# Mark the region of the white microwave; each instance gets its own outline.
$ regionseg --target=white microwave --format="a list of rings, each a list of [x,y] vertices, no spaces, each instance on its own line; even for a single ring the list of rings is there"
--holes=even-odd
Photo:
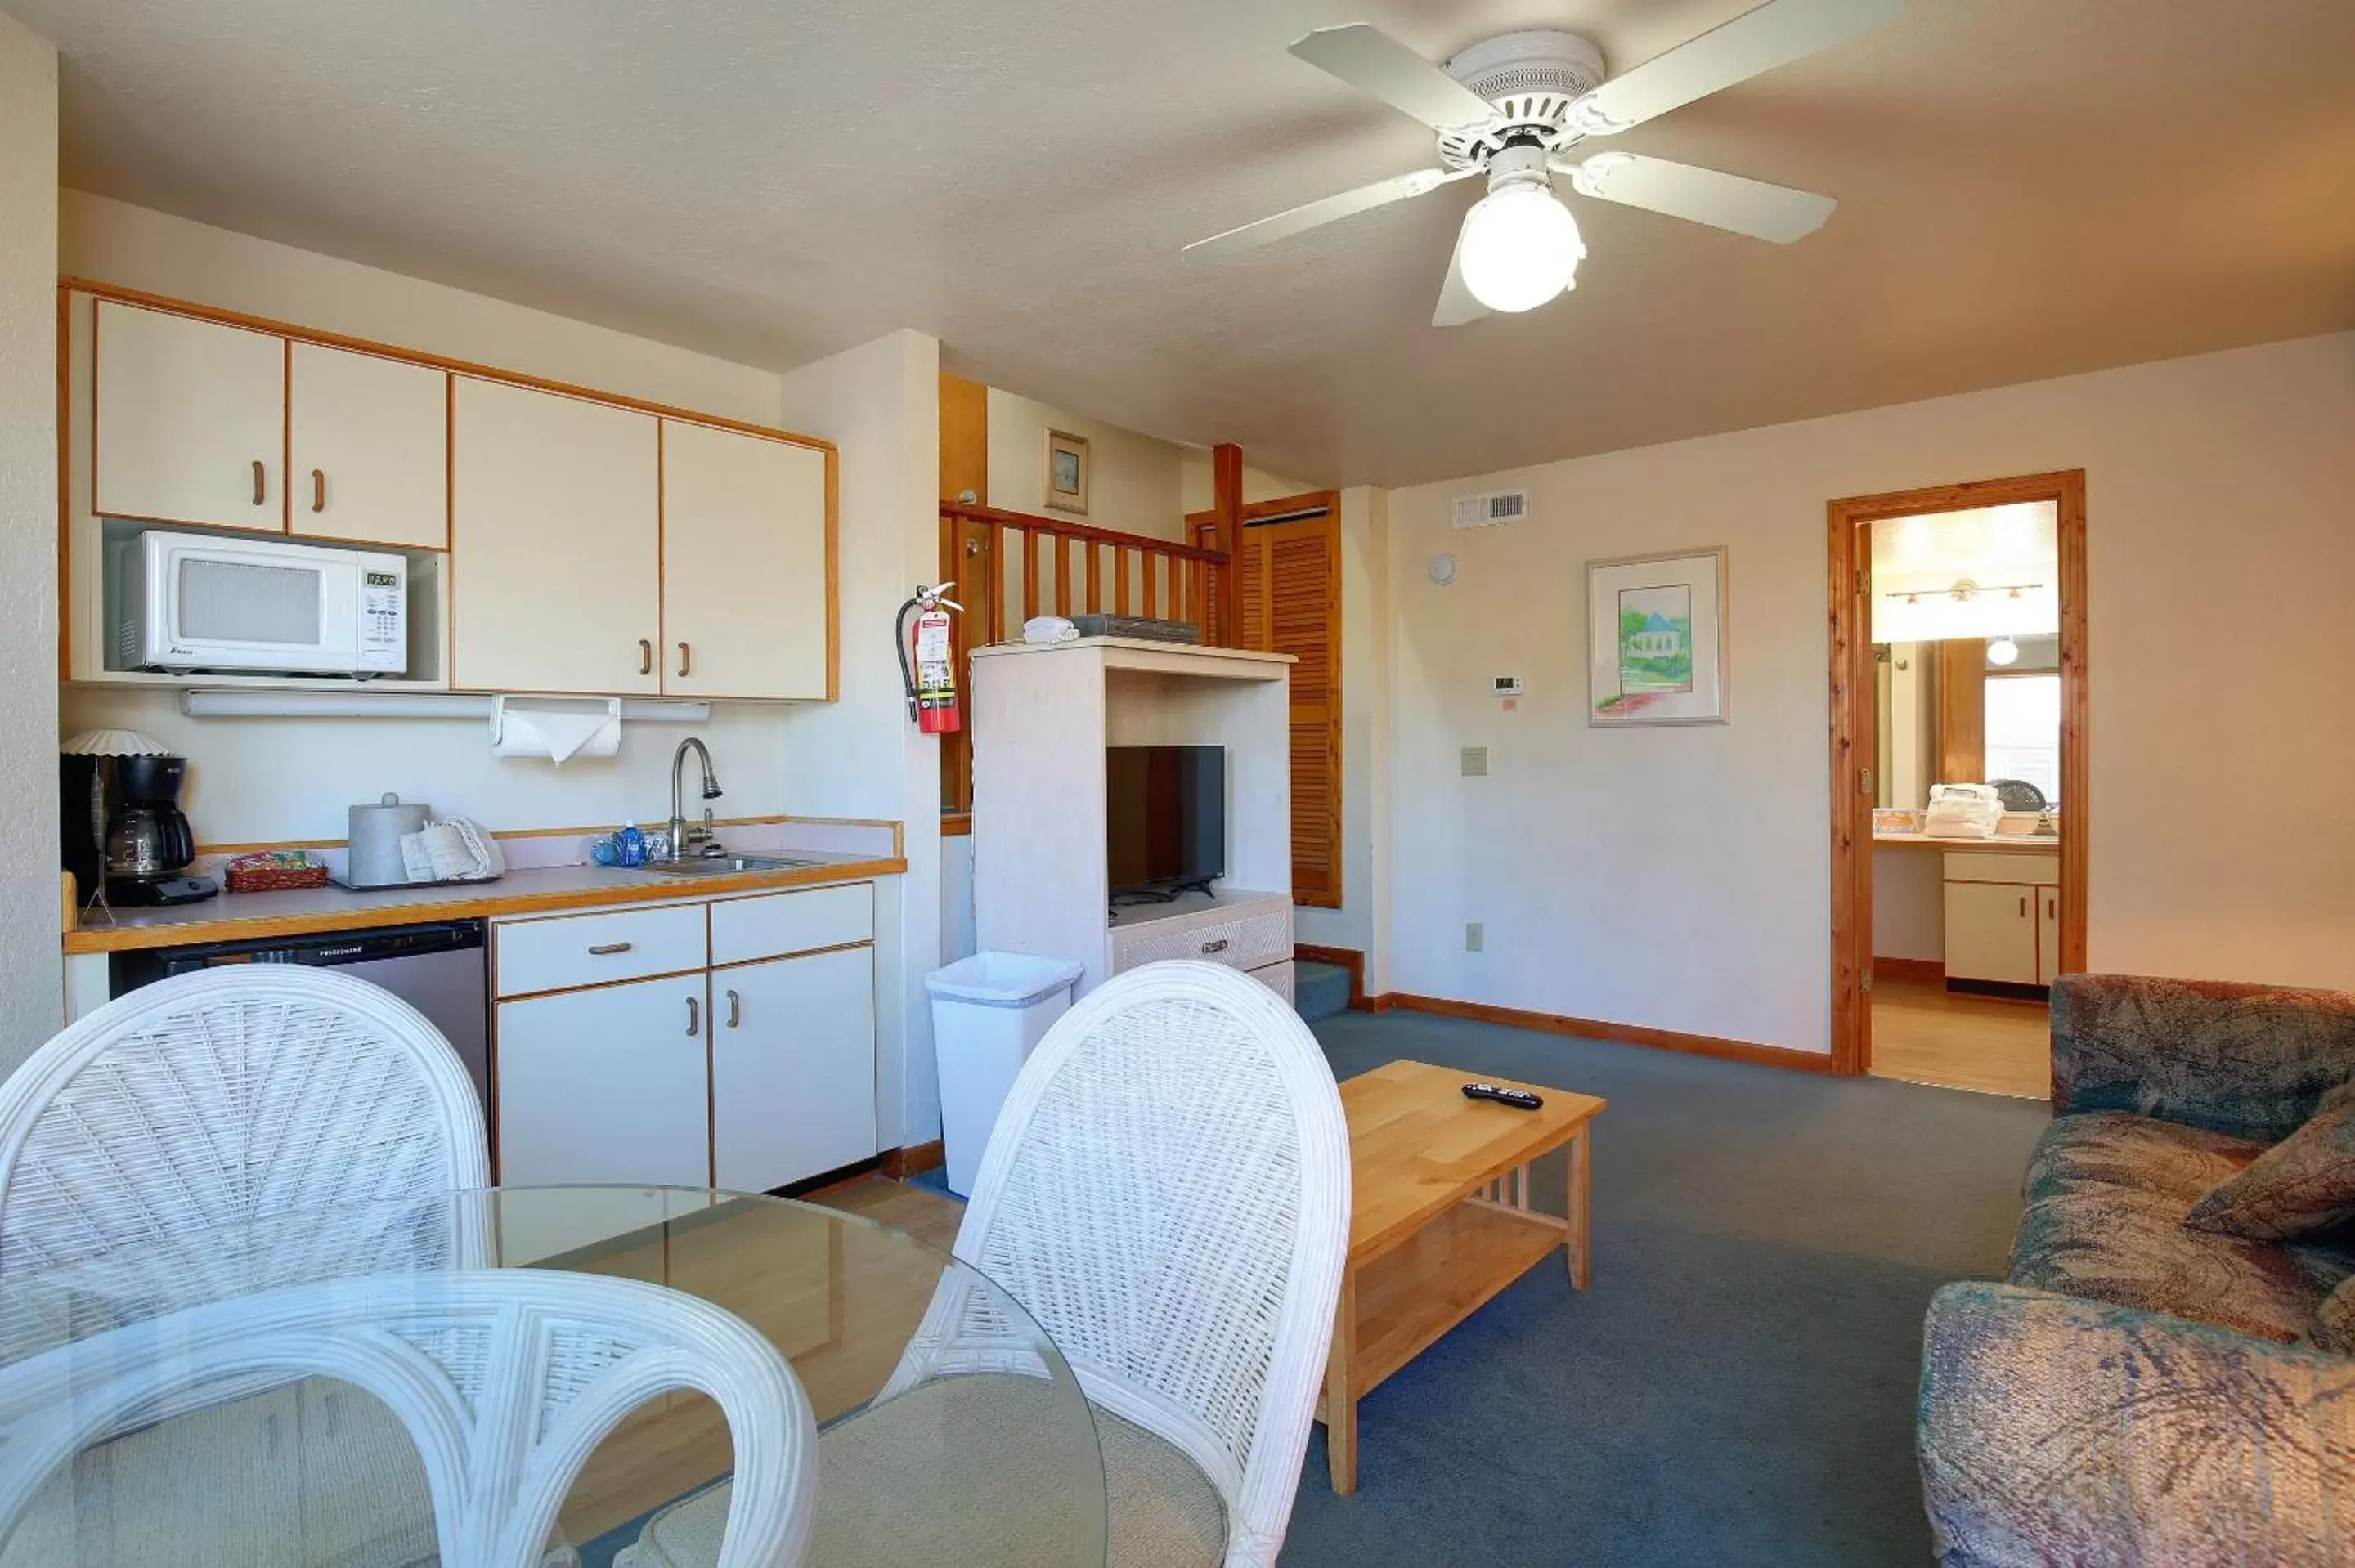
[[[122,666],[182,673],[197,670],[368,676],[403,674],[408,663],[407,560],[399,555],[257,539],[150,530],[125,543],[120,564],[116,652]]]

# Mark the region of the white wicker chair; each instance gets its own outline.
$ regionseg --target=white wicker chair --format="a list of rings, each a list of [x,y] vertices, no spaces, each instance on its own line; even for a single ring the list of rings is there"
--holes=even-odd
[[[1055,1023],[1018,1076],[984,1158],[954,1251],[1023,1306],[1050,1334],[1102,1414],[1108,1467],[1136,1449],[1121,1422],[1172,1446],[1209,1481],[1224,1509],[1227,1568],[1273,1565],[1285,1532],[1320,1386],[1348,1240],[1350,1186],[1347,1128],[1335,1081],[1319,1046],[1297,1015],[1268,989],[1235,970],[1199,962],[1163,962],[1128,972],[1097,990]],[[1028,1352],[1006,1340],[982,1296],[956,1279],[945,1281],[885,1396],[938,1376],[1025,1370]],[[1148,1561],[1143,1542],[1122,1543],[1121,1485],[1114,1485],[1113,1561]]]
[[[106,1331],[0,1369],[0,1540],[5,1540],[47,1479],[85,1445],[154,1408],[176,1388],[319,1375],[352,1383],[379,1400],[413,1438],[428,1480],[441,1561],[474,1568],[527,1568],[538,1562],[567,1490],[593,1449],[632,1410],[660,1393],[697,1390],[718,1403],[729,1424],[735,1462],[719,1568],[794,1568],[807,1552],[817,1442],[812,1408],[783,1357],[759,1333],[720,1308],[644,1281],[539,1270],[464,1270],[328,1280],[201,1306]],[[252,1519],[257,1558],[291,1526],[287,1519]]]
[[[463,1062],[423,1015],[383,989],[329,971],[290,966],[247,966],[176,977],[112,1001],[48,1042],[0,1086],[0,1277],[281,1213],[442,1194],[489,1184],[484,1118]]]

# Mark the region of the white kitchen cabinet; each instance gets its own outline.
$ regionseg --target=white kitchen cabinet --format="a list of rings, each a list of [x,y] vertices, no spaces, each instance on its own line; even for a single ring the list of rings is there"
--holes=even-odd
[[[634,694],[658,694],[661,621],[658,420],[649,414],[515,386],[459,376],[453,395],[451,537],[453,685],[472,690]]]
[[[287,343],[277,335],[101,300],[95,311],[94,511],[101,515],[168,524],[282,531]]]
[[[876,1151],[873,948],[858,947],[714,970],[711,979],[715,1031],[712,1040],[713,1152],[718,1187],[728,1191],[762,1192],[873,1156]]]
[[[2061,971],[2060,945],[2059,889],[2055,886],[2042,886],[2035,890],[2039,912],[2038,927],[2038,983],[2049,985]]]
[[[663,690],[671,695],[824,699],[827,694],[827,567],[826,452],[795,443],[666,419],[662,422]]]
[[[496,1011],[495,1070],[500,1184],[591,1183],[709,1185],[709,1175],[707,976],[700,970],[691,974],[499,1002]]]
[[[294,341],[289,349],[287,435],[291,532],[330,539],[441,550],[448,545],[448,375],[439,369],[395,359]]]
[[[1944,884],[1945,972],[1947,978],[2034,984],[2040,980],[2038,944],[2038,902],[2048,890],[2032,885],[1950,881]]]

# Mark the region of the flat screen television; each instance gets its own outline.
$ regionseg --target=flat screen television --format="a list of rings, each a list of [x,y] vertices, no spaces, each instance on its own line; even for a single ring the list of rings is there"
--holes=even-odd
[[[1225,773],[1223,747],[1213,746],[1108,747],[1107,751],[1107,841],[1110,892],[1115,900],[1146,901],[1169,897],[1190,887],[1204,887],[1225,873]]]

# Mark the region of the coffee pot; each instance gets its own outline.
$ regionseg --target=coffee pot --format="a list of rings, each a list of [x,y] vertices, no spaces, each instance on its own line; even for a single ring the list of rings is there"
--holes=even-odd
[[[197,902],[219,892],[213,878],[181,874],[195,859],[193,831],[177,804],[187,761],[136,731],[105,730],[77,735],[60,747],[61,862],[77,878],[78,897],[87,903],[101,884],[110,905],[153,906]]]

